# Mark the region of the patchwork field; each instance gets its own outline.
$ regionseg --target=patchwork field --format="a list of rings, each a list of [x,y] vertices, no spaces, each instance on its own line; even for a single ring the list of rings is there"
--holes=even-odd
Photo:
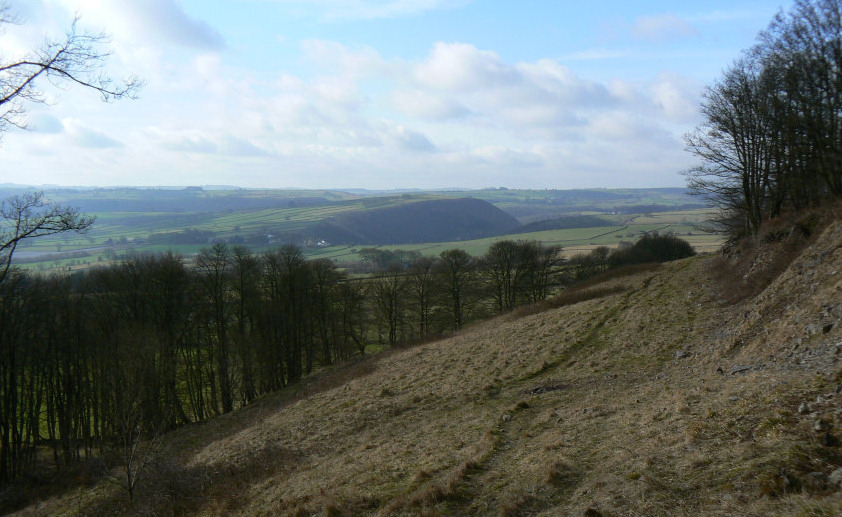
[[[701,230],[710,213],[682,189],[655,189],[556,191],[489,190],[452,192],[356,193],[337,191],[283,191],[205,190],[190,188],[182,190],[127,189],[47,191],[51,199],[79,208],[85,213],[97,216],[94,228],[85,235],[70,234],[24,242],[15,255],[19,266],[47,271],[82,269],[122,258],[131,253],[174,251],[188,258],[215,241],[246,245],[258,253],[291,241],[303,247],[308,258],[324,257],[343,262],[356,262],[362,247],[415,250],[425,255],[436,255],[446,249],[461,248],[476,256],[484,254],[490,244],[501,239],[529,239],[562,246],[566,255],[586,252],[597,246],[616,246],[624,242],[632,242],[644,232],[672,232],[687,240],[700,252],[712,251],[721,244],[721,237]],[[362,213],[424,201],[470,197],[487,201],[524,224],[566,218],[560,229],[508,233],[480,239],[392,245],[386,242],[374,245],[320,243],[318,236],[308,236],[307,231],[319,223],[344,214]],[[587,219],[585,227],[576,227],[577,218]],[[593,226],[593,218],[598,218],[600,226]],[[425,221],[411,221],[406,224],[421,224]]]

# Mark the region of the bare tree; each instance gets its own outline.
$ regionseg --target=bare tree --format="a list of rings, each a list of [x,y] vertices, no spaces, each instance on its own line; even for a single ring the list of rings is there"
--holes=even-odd
[[[22,57],[8,61],[0,59],[0,136],[11,126],[26,128],[25,107],[26,103],[42,103],[47,100],[41,86],[45,80],[59,89],[77,85],[94,90],[99,93],[104,102],[126,97],[134,99],[144,82],[133,75],[118,81],[104,73],[103,69],[111,53],[107,48],[110,39],[104,34],[79,31],[77,27],[78,16],[62,39],[55,41],[47,40],[41,47]],[[0,0],[0,31],[4,25],[18,23],[11,11],[8,2]]]
[[[82,215],[77,208],[68,207],[46,199],[43,192],[33,192],[16,196],[0,201],[0,284],[4,280],[11,266],[12,258],[17,247],[22,240],[71,231],[80,232],[86,232],[92,225],[95,218]]]
[[[500,312],[510,310],[515,307],[517,300],[517,292],[516,287],[524,270],[523,265],[520,261],[520,248],[517,242],[510,240],[502,240],[491,245],[483,259],[484,272],[486,279],[492,290],[492,295]]]
[[[414,260],[410,267],[408,276],[409,288],[417,319],[418,331],[418,337],[422,338],[430,332],[434,285],[435,270],[437,263],[435,258],[422,256]]]
[[[758,61],[749,57],[737,61],[716,84],[708,88],[701,108],[707,122],[685,137],[688,150],[703,161],[703,165],[686,172],[690,188],[714,201],[722,208],[727,220],[738,222],[738,227],[726,228],[731,233],[756,234],[764,220],[769,217],[768,201],[772,189],[773,167],[773,153],[771,111],[774,86],[763,79],[763,70]]]
[[[717,222],[720,229],[734,237],[757,234],[763,222],[790,210],[798,211],[828,199],[842,197],[842,51],[842,3],[838,0],[796,0],[792,9],[775,17],[768,29],[760,34],[759,42],[728,69],[722,78],[706,90],[701,109],[706,121],[686,137],[689,151],[701,159],[701,164],[686,172],[690,188],[721,210]]]
[[[119,474],[109,474],[110,478],[125,489],[130,501],[134,500],[135,490],[149,464],[157,460],[162,444],[160,427],[146,429],[143,422],[142,400],[144,387],[143,382],[134,372],[123,372],[120,389],[120,402],[113,407],[113,414],[108,416],[114,427],[115,434],[112,446],[106,452],[106,465],[118,468]]]
[[[380,272],[378,277],[371,283],[373,309],[382,336],[387,336],[387,341],[390,346],[394,346],[398,343],[400,335],[399,331],[403,326],[407,282],[404,270],[395,264]]]
[[[842,196],[842,3],[838,0],[796,0],[789,13],[778,15],[760,37],[761,43],[756,50],[766,68],[780,69],[786,81],[776,81],[778,87],[786,92],[788,122],[797,124],[797,130],[810,156],[810,168],[804,172],[814,177],[814,182],[822,187],[818,195]]]
[[[474,258],[464,250],[458,249],[450,249],[442,252],[439,256],[439,272],[447,292],[452,316],[451,324],[454,331],[461,329],[464,324],[467,306],[466,295],[474,273],[476,262]]]
[[[557,245],[546,246],[537,241],[521,241],[523,261],[527,263],[526,272],[524,276],[524,288],[528,302],[533,303],[546,299],[559,280],[560,274],[560,266],[565,262],[561,255],[562,247]]]
[[[517,240],[519,241],[505,240],[493,243],[483,258],[481,264],[486,281],[491,290],[491,295],[499,312],[510,310],[525,303],[533,303],[546,298],[562,261],[559,254],[561,249],[557,246],[544,246],[539,241]],[[604,248],[600,256],[602,264],[607,267],[608,248]]]
[[[197,256],[195,262],[196,269],[201,287],[201,293],[205,301],[204,324],[207,328],[208,352],[213,354],[218,379],[211,378],[212,383],[211,394],[213,401],[217,395],[216,384],[218,382],[223,413],[227,413],[233,410],[233,382],[231,362],[230,323],[232,316],[232,299],[231,278],[233,263],[231,251],[226,244],[218,243],[209,248],[203,248]],[[218,412],[218,405],[214,401],[213,410]]]

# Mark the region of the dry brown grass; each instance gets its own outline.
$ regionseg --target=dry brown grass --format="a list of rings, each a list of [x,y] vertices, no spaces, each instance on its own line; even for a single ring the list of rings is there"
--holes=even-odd
[[[519,307],[507,314],[508,318],[513,320],[566,306],[621,293],[628,289],[628,287],[611,281],[635,275],[656,271],[662,266],[658,263],[647,263],[644,264],[625,266],[609,270],[582,281],[574,284],[554,297],[529,305]]]
[[[544,312],[566,306],[571,305],[620,293],[626,290],[623,286],[613,286],[609,287],[577,288],[568,290],[559,295],[547,300],[520,307],[508,313],[509,319],[514,320],[527,316]]]
[[[712,257],[698,257],[601,281],[557,307],[533,314],[499,318],[439,341],[393,351],[320,377],[294,392],[267,397],[243,410],[168,436],[168,467],[142,488],[138,503],[129,507],[115,486],[99,485],[81,493],[61,495],[30,508],[35,514],[360,515],[595,515],[840,515],[840,491],[820,481],[842,465],[839,446],[827,445],[814,422],[826,419],[830,433],[842,437],[842,394],[836,394],[834,342],[842,344],[840,328],[806,338],[803,326],[841,293],[842,225],[830,226],[824,238],[816,240],[758,296],[723,307],[710,273]],[[796,412],[803,401],[810,402],[810,413]]]

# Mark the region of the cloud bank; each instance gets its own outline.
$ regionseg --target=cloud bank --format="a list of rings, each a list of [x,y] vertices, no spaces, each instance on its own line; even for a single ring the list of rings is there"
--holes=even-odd
[[[397,188],[402,187],[583,187],[681,185],[679,171],[691,165],[680,136],[698,121],[699,81],[667,70],[643,80],[593,80],[573,68],[581,60],[618,59],[616,51],[591,51],[560,58],[512,60],[491,49],[460,41],[433,41],[424,54],[414,57],[387,57],[374,47],[316,38],[292,42],[276,39],[274,44],[292,52],[299,66],[257,70],[238,61],[224,32],[186,11],[176,0],[43,0],[46,5],[59,5],[67,11],[80,10],[86,23],[107,25],[113,33],[118,64],[139,66],[148,83],[140,100],[101,110],[90,92],[70,90],[56,107],[32,112],[36,129],[24,138],[10,134],[9,145],[22,173],[53,167],[67,171],[69,178],[93,178],[92,183],[132,183],[124,178],[138,178],[142,184],[234,184],[253,187],[273,186]],[[315,6],[326,16],[342,17],[346,9],[368,18],[411,15],[421,11],[452,8],[456,3],[442,0],[357,2],[289,1],[293,4]],[[668,14],[637,19],[631,32],[636,38],[653,42],[696,36],[695,28],[681,18]],[[83,154],[43,152],[60,144],[86,150]],[[36,163],[21,158],[36,151],[45,157]]]

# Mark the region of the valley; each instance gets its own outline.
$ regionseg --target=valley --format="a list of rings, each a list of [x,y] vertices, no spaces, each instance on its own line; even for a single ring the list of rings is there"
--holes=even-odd
[[[729,284],[716,279],[723,268],[711,254],[613,274],[572,289],[562,301],[499,316],[445,338],[393,350],[317,374],[235,412],[166,434],[131,503],[117,484],[101,479],[84,489],[70,488],[22,510],[22,514],[135,513],[290,515],[832,515],[842,511],[839,501],[842,456],[839,452],[840,407],[838,358],[842,309],[839,305],[842,224],[833,219],[764,290],[740,301],[728,301]],[[759,257],[781,252],[783,243],[765,246]]]
[[[402,193],[288,190],[204,189],[193,187],[181,189],[47,189],[48,197],[96,217],[94,228],[82,235],[70,233],[28,241],[15,253],[19,266],[44,271],[73,271],[106,264],[133,254],[173,251],[188,258],[216,242],[244,245],[256,252],[268,251],[287,242],[300,246],[308,258],[327,258],[340,262],[359,262],[359,250],[369,246],[416,251],[432,257],[445,250],[458,248],[476,256],[483,255],[494,241],[505,239],[539,240],[548,245],[561,245],[565,254],[586,253],[597,246],[615,247],[623,242],[632,242],[645,231],[675,232],[702,252],[715,250],[722,242],[721,236],[701,230],[712,213],[683,189],[546,190],[540,191],[499,189]],[[498,217],[497,222],[481,221],[464,200],[482,201],[489,211],[484,217]],[[431,208],[428,216],[415,207],[449,203],[452,209]],[[2,196],[15,195],[16,189],[0,189]],[[447,221],[464,221],[459,232]],[[388,221],[392,229],[381,227],[379,221]],[[499,215],[490,215],[493,207]]]

